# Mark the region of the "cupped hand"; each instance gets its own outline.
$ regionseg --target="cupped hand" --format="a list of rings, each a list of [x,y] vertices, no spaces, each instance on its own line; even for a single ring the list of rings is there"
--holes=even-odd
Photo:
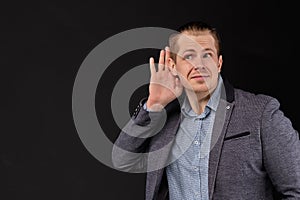
[[[151,75],[149,89],[149,96],[147,102],[147,107],[149,110],[158,111],[162,110],[166,105],[176,98],[181,95],[183,88],[180,82],[179,78],[171,73],[172,68],[171,63],[170,52],[167,46],[166,49],[160,51],[158,66],[156,71],[154,59],[152,56],[149,61]]]

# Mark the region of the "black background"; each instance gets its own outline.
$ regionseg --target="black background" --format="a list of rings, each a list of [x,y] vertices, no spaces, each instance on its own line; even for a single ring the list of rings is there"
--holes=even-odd
[[[72,110],[72,90],[77,71],[85,58],[93,48],[109,37],[128,29],[151,26],[175,29],[180,25],[191,20],[204,20],[215,26],[221,34],[223,45],[223,72],[234,86],[258,93],[263,93],[276,97],[281,103],[281,108],[298,131],[300,127],[300,117],[297,99],[299,77],[296,71],[298,67],[298,37],[296,30],[298,25],[296,5],[287,1],[270,2],[253,0],[237,1],[144,1],[62,1],[44,0],[40,1],[12,1],[8,3],[2,3],[0,10],[1,34],[0,40],[1,60],[1,128],[0,151],[0,200],[17,199],[113,199],[144,199],[144,174],[129,174],[117,171],[102,164],[87,151],[79,138],[73,121]],[[100,83],[96,96],[96,104],[99,120],[107,130],[112,131],[108,138],[114,139],[119,132],[108,109],[111,90],[120,75],[132,66],[148,62],[149,56],[157,56],[157,51],[136,52],[121,58],[113,64],[115,70],[108,71]],[[144,96],[146,88],[142,88],[135,95]]]

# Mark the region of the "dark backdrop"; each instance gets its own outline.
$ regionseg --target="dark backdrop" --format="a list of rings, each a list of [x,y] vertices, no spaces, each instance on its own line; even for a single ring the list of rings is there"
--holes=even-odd
[[[286,1],[278,1],[265,2],[256,0],[234,1],[140,1],[131,2],[111,0],[107,1],[63,1],[44,0],[40,1],[12,1],[8,3],[2,3],[0,10],[1,30],[0,44],[1,56],[1,122],[0,157],[0,200],[19,199],[52,199],[70,199],[74,200],[89,199],[122,199],[139,200],[144,198],[144,174],[128,174],[114,170],[102,164],[87,151],[79,138],[74,125],[72,113],[72,89],[76,74],[82,62],[92,49],[107,38],[127,29],[151,26],[175,29],[180,25],[188,21],[202,19],[214,25],[221,32],[224,48],[224,59],[223,72],[236,87],[243,88],[253,92],[271,95],[279,99],[282,109],[291,120],[298,131],[300,127],[300,116],[297,102],[298,84],[297,63],[298,59],[298,36],[294,30],[298,27],[296,5]],[[107,71],[107,77],[102,79],[100,84],[106,86],[98,90],[96,96],[96,106],[101,124],[112,133],[108,137],[113,140],[119,132],[108,109],[111,91],[120,74],[118,70]],[[119,59],[113,65],[114,69],[146,63],[149,56],[156,55],[157,51],[147,50],[140,52],[134,52]],[[146,95],[145,87],[134,94],[140,97]]]

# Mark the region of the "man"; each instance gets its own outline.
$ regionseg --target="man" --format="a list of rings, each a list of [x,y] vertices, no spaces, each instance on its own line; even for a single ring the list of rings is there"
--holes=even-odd
[[[266,95],[249,93],[240,89],[233,88],[227,80],[221,76],[222,60],[220,39],[215,29],[203,22],[191,22],[179,28],[178,33],[170,37],[169,47],[161,51],[157,70],[154,63],[154,59],[150,58],[151,77],[148,98],[142,100],[131,120],[124,128],[117,139],[113,151],[113,162],[117,169],[134,172],[147,172],[146,193],[146,200],[159,199],[183,200],[212,199],[229,200],[287,199],[300,199],[300,144],[298,131],[294,130],[290,121],[279,108],[280,104],[275,98]]]

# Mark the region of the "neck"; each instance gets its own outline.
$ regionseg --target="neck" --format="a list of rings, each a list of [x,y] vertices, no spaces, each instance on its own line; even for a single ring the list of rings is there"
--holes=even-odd
[[[207,104],[210,98],[211,94],[209,91],[205,92],[194,93],[196,92],[193,91],[188,90],[184,91],[186,92],[188,99],[192,109],[195,113],[200,114],[204,111],[205,107]]]

